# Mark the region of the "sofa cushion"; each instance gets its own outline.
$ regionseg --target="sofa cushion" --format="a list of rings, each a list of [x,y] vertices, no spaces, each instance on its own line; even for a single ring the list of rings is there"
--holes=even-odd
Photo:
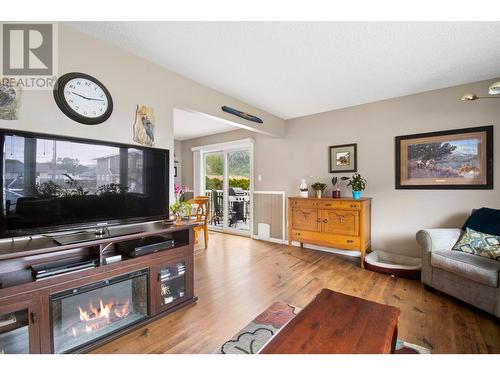
[[[431,265],[435,267],[452,273],[475,282],[494,287],[498,287],[499,283],[500,262],[494,260],[481,257],[456,251],[434,251],[431,255]]]
[[[487,208],[484,207],[474,211],[467,220],[462,229],[468,228],[485,233],[500,236],[500,210],[497,209]]]
[[[500,237],[476,231],[466,227],[466,231],[462,235],[458,242],[453,246],[452,250],[459,251],[470,254],[473,254],[491,259],[500,260]]]

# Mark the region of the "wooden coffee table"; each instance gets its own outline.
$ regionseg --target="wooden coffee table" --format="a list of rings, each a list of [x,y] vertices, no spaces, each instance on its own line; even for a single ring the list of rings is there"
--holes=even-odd
[[[324,288],[316,297],[287,324],[260,350],[260,354],[385,354],[394,352],[397,336],[397,324],[400,310],[394,307],[343,294]]]

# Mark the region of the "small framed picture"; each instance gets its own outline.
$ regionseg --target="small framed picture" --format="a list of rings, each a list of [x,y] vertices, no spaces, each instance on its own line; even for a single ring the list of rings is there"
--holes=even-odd
[[[493,126],[477,127],[402,136],[395,137],[396,147],[396,189],[493,189]]]
[[[178,177],[177,170],[177,166],[174,166],[174,177]]]
[[[336,173],[357,172],[357,144],[346,144],[344,145],[337,145],[329,147],[329,173]]]

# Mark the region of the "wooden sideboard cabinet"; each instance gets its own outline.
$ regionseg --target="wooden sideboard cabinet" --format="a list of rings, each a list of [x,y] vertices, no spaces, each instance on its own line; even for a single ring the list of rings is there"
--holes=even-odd
[[[346,250],[361,251],[361,267],[364,268],[364,259],[366,252],[370,250],[371,244],[371,198],[362,198],[358,200],[347,198],[320,198],[309,198],[289,197],[288,222],[288,241],[290,247],[293,241],[299,241],[301,246],[306,243]]]

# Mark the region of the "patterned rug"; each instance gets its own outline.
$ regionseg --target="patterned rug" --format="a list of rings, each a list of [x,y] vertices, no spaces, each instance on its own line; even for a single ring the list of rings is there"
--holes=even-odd
[[[301,309],[297,307],[281,302],[275,302],[266,310],[258,316],[244,328],[229,340],[224,343],[217,352],[219,354],[255,354],[269,341],[276,332],[292,319]],[[430,350],[426,348],[397,339],[395,354],[430,354]]]

